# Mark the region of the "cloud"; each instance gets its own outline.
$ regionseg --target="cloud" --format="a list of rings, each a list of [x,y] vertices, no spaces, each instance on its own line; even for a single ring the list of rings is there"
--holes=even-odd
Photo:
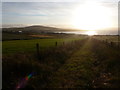
[[[62,21],[63,19],[65,23],[65,21],[68,17],[69,16],[71,15],[72,9],[75,5],[76,7],[76,3],[72,4],[74,3],[48,3],[50,2],[46,3],[44,2],[40,3],[36,3],[20,2],[9,3],[4,2],[3,5],[3,22],[9,23],[12,22],[10,23],[15,23],[19,21],[21,23],[23,23],[23,21],[27,23],[31,21],[32,22],[34,23],[35,21],[37,22],[41,22],[39,23],[43,22],[45,23],[46,21],[46,23],[54,21],[56,21],[60,22],[60,20]]]
[[[65,13],[70,13],[69,11],[70,7],[69,5],[67,6],[66,7],[64,3],[32,3],[24,2],[20,3],[22,2],[18,3],[18,2],[16,3],[3,3],[3,15],[7,14],[10,15],[15,15],[24,16],[22,15],[26,16],[24,15],[29,16],[43,16],[58,15],[63,15],[61,14],[65,15]]]

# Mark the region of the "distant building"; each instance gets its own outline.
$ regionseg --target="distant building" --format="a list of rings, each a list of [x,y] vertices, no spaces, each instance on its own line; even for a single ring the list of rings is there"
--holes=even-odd
[[[22,31],[17,31],[20,33],[22,33]]]

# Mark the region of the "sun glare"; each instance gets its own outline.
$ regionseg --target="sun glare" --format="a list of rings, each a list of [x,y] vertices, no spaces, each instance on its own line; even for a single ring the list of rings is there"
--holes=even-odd
[[[98,3],[88,2],[88,3],[78,6],[77,9],[75,9],[73,17],[73,26],[78,29],[87,30],[96,30],[106,28],[110,26],[111,26],[111,17],[109,16],[110,14],[110,10],[106,7],[103,6]]]
[[[84,34],[87,34],[88,36],[92,36],[98,34],[94,31],[89,31]]]

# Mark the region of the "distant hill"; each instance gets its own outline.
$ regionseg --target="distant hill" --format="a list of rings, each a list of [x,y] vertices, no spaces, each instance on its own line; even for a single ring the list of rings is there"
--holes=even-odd
[[[34,26],[23,27],[26,29],[30,29],[31,31],[31,29],[40,30],[58,30],[59,28],[52,27],[42,26],[38,25],[40,26],[36,25]]]
[[[27,32],[25,33],[30,32],[35,32],[39,33],[44,32],[52,32],[56,30],[60,30],[60,29],[52,27],[40,26],[29,26],[27,27],[23,27],[17,28],[19,27],[14,28],[16,27],[12,28],[4,28],[2,29],[4,33],[5,32],[20,32],[18,31]]]
[[[19,32],[19,31],[23,33],[54,33],[54,32],[65,32],[66,31],[68,32],[68,31],[78,31],[78,30],[73,30],[73,29],[62,29],[62,28],[56,28],[56,27],[40,26],[41,25],[27,26],[27,27],[20,27],[18,28],[18,27],[12,27],[12,28],[4,28],[2,29],[3,32],[9,32],[10,33],[11,32],[11,33],[16,33]],[[80,31],[80,30],[79,31]]]

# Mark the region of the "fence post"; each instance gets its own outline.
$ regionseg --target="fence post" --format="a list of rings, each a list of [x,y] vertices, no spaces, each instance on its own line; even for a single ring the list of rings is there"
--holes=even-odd
[[[113,42],[110,42],[111,46],[112,48],[113,46]]]
[[[39,44],[37,42],[36,47],[37,53],[37,57],[40,58],[40,53],[39,48]]]
[[[57,46],[57,44],[59,43],[55,42],[55,46]]]

